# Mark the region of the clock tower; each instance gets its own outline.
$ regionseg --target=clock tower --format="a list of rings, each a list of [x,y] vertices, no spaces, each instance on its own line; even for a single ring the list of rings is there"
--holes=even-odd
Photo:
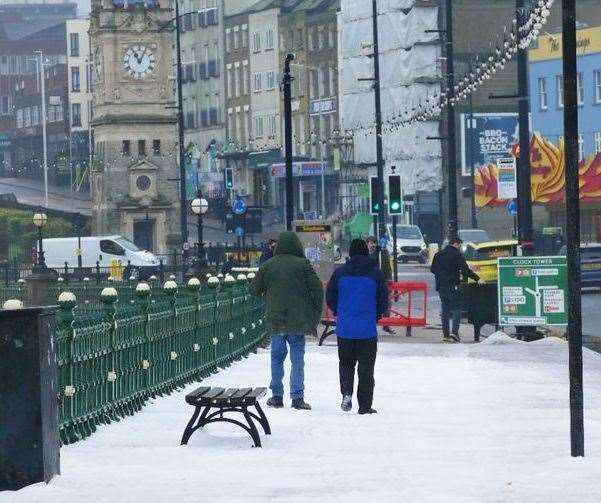
[[[159,253],[165,253],[182,243],[178,222],[180,209],[178,172],[177,119],[175,114],[173,36],[173,30],[169,23],[173,16],[172,0],[92,0],[92,11],[90,19],[90,35],[95,81],[93,104],[93,123],[95,151],[91,177],[93,204],[93,231],[96,235],[120,234],[135,242],[139,247]]]

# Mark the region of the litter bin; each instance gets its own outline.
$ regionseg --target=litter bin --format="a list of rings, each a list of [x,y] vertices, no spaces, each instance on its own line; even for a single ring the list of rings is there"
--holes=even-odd
[[[57,421],[57,373],[54,342],[54,311],[44,308],[28,308],[15,310],[0,310],[0,490],[16,490],[27,485],[43,481],[47,482],[60,471],[58,426]]]
[[[463,284],[464,307],[467,312],[467,318],[469,323],[473,325],[474,329],[474,341],[479,342],[481,328],[487,324],[498,325],[497,298],[497,283],[478,284],[474,283]]]

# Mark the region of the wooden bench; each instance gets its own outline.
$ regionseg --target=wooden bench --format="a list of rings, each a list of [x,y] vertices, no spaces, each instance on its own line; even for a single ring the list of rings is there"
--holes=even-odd
[[[250,434],[254,442],[254,447],[262,447],[259,433],[253,419],[259,423],[267,435],[272,434],[267,418],[260,406],[258,400],[266,394],[267,388],[231,388],[227,389],[214,387],[199,387],[185,397],[186,402],[196,408],[183,434],[181,445],[186,445],[192,434],[198,429],[210,423],[226,422],[238,425]],[[241,413],[244,417],[245,423],[230,417],[223,417],[227,413]],[[248,410],[249,406],[256,408],[256,413]]]

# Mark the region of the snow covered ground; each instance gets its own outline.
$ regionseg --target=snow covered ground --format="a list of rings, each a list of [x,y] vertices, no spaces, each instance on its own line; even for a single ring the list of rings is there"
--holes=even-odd
[[[314,411],[267,410],[274,434],[263,438],[263,449],[251,448],[251,439],[235,426],[217,424],[194,434],[188,446],[179,446],[181,434],[193,409],[184,402],[185,391],[157,400],[133,417],[102,428],[88,440],[61,449],[63,474],[48,485],[39,484],[14,493],[0,493],[0,502],[69,502],[228,502],[232,501],[353,502],[542,502],[601,502],[601,356],[585,350],[585,410],[586,458],[570,459],[568,397],[567,344],[551,339],[527,344],[496,336],[479,345],[381,343],[376,368],[375,408],[380,412],[373,416],[361,416],[340,411],[336,349],[331,340],[326,347],[307,346],[306,397]],[[263,350],[204,382],[225,387],[266,385],[269,375],[269,353]]]

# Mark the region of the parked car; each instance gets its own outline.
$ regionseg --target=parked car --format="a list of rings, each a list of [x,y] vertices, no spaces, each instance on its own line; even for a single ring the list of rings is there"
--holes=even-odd
[[[458,232],[458,237],[465,243],[478,243],[490,241],[490,238],[486,230],[482,229],[477,229],[460,229]]]
[[[99,262],[100,267],[110,267],[113,259],[118,259],[125,268],[129,262],[130,269],[123,274],[127,276],[133,274],[142,277],[147,277],[156,272],[160,263],[158,258],[150,252],[142,250],[136,245],[125,237],[118,235],[81,237],[81,256],[82,268],[92,270],[96,267],[96,262]],[[50,269],[62,270],[67,262],[70,268],[78,267],[78,237],[68,237],[66,238],[49,238],[43,240],[44,255],[46,264]]]
[[[419,227],[415,225],[397,225],[396,235],[397,247],[397,254],[396,259],[404,264],[410,261],[416,261],[423,264],[427,259],[427,246],[423,236]],[[392,231],[392,225],[388,223],[387,228],[388,237],[390,238],[388,245],[388,250],[392,257],[393,254]]]
[[[496,282],[498,273],[497,270],[497,259],[501,257],[506,257],[515,256],[518,244],[517,240],[502,240],[500,241],[489,241],[477,243],[466,243],[464,253],[468,265],[475,273],[479,275],[482,281],[487,282]]]
[[[581,256],[580,262],[581,268],[581,283],[583,287],[601,287],[601,243],[582,243],[580,248]],[[566,255],[566,247],[564,244],[559,253],[562,255]]]

